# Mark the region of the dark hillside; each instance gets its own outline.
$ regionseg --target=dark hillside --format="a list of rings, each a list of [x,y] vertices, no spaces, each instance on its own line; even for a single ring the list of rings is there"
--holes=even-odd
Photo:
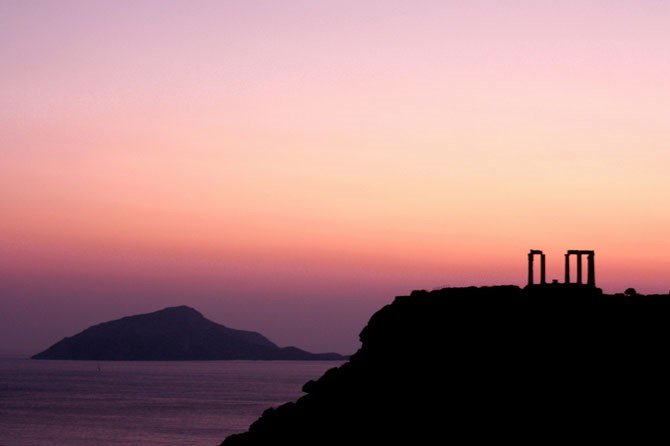
[[[110,360],[231,360],[235,359],[258,360],[340,360],[345,358],[335,353],[313,354],[294,347],[280,348],[259,333],[232,329],[208,320],[195,309],[185,306],[167,308],[151,313],[127,317],[93,326],[74,336],[65,338],[48,349],[34,356],[33,359]]]
[[[543,285],[523,289],[513,286],[481,288],[453,288],[431,292],[419,291],[397,299],[373,315],[361,334],[362,347],[347,363],[304,385],[305,397],[266,412],[247,432],[225,439],[224,446],[287,444],[478,444],[491,441],[530,444],[613,439],[639,441],[664,424],[657,423],[666,414],[669,381],[668,346],[670,339],[670,296],[643,296],[603,295],[595,286]]]

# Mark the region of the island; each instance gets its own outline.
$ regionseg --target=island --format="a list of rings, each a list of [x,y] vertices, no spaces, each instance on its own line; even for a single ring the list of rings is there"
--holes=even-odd
[[[261,360],[301,360],[305,361],[320,360],[343,360],[347,358],[337,353],[311,353],[295,347],[279,347],[262,335],[255,332],[232,329],[209,320],[196,310],[187,306],[178,306],[163,309],[152,313],[136,315],[95,325],[73,336],[65,338],[42,352],[32,356],[32,359],[71,360]]]

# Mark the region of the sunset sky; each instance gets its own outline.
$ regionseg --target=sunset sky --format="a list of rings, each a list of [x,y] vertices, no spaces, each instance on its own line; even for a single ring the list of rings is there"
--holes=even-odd
[[[548,253],[548,278],[562,278],[563,254],[567,249],[596,249],[597,283],[608,293],[635,287],[639,292],[668,293],[670,281],[670,2],[658,0],[560,1],[66,1],[0,1],[0,349],[20,349],[33,353],[94,323],[170,305],[189,304],[223,325],[260,331],[275,342],[318,351],[353,352],[359,332],[372,312],[399,294],[449,285],[526,284],[526,254],[531,247]]]

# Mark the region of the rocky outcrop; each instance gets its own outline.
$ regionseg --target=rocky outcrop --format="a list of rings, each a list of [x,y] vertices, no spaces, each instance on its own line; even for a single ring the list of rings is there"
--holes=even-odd
[[[513,286],[478,288],[453,288],[430,292],[420,291],[399,298],[373,315],[361,334],[362,348],[345,364],[304,385],[305,395],[296,402],[267,410],[245,433],[231,436],[222,443],[226,446],[274,445],[417,444],[477,444],[484,443],[537,444],[611,440],[640,442],[665,426],[664,411],[668,395],[668,343],[670,339],[670,296],[606,295],[593,287],[548,285],[523,289]]]

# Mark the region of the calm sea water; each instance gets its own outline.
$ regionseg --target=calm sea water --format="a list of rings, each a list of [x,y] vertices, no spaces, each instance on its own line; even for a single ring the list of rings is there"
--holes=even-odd
[[[327,369],[338,366],[341,362],[253,361],[140,362],[46,361],[39,361],[6,356],[0,358],[0,445],[5,446],[162,445],[217,445],[228,435],[243,431],[267,408],[297,399],[302,395],[301,388],[306,381],[321,376]]]

